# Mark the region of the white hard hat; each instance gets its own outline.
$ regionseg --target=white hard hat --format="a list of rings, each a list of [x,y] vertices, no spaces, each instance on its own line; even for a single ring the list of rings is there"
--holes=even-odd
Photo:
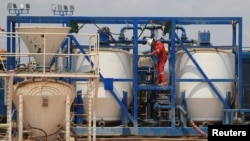
[[[149,39],[148,38],[147,43],[150,47],[153,41],[153,39]]]

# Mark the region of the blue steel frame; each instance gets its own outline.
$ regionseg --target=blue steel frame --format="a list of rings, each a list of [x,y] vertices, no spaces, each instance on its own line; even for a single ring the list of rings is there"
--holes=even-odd
[[[46,24],[61,24],[66,26],[70,26],[70,21],[75,19],[78,23],[89,24],[125,24],[123,25],[132,24],[133,26],[133,35],[134,39],[131,43],[134,45],[133,52],[134,56],[133,65],[133,78],[124,80],[125,79],[112,79],[111,81],[133,81],[133,94],[134,96],[133,105],[139,104],[136,98],[138,95],[138,91],[143,90],[171,90],[171,106],[172,118],[170,127],[138,127],[138,111],[137,106],[133,106],[133,114],[129,114],[127,107],[117,97],[115,93],[111,91],[112,94],[121,107],[125,115],[130,119],[133,124],[133,127],[97,127],[96,134],[102,136],[130,135],[153,136],[199,136],[199,133],[192,127],[175,127],[175,113],[177,108],[175,103],[176,89],[175,83],[183,81],[201,81],[208,82],[209,86],[214,90],[219,99],[227,110],[231,109],[228,103],[222,98],[220,94],[214,86],[212,82],[226,82],[230,81],[239,83],[237,91],[239,95],[237,100],[240,105],[238,111],[242,109],[242,64],[242,17],[84,17],[72,16],[66,17],[58,16],[7,16],[7,32],[15,32],[15,24],[31,24],[35,23]],[[231,80],[219,79],[213,80],[209,79],[196,62],[174,30],[172,30],[171,35],[173,35],[170,40],[172,44],[170,53],[172,58],[170,64],[172,69],[171,74],[171,85],[163,87],[155,86],[140,86],[137,84],[138,80],[137,71],[138,73],[138,46],[140,43],[138,40],[138,24],[162,23],[160,22],[172,22],[172,29],[176,29],[176,25],[200,25],[204,24],[232,25],[232,44],[227,46],[234,48],[236,47],[238,52],[237,61],[237,78]],[[175,61],[176,61],[174,48],[175,42],[179,42],[182,46],[183,49],[195,64],[197,68],[201,73],[205,79],[177,80],[175,77]],[[15,51],[15,38],[7,38],[7,52]],[[7,70],[15,69],[15,58],[9,57],[7,59]],[[87,128],[81,127],[75,127],[76,133],[80,135],[87,135]],[[203,132],[207,133],[207,127],[200,127]],[[105,80],[102,75],[99,79]],[[13,43],[11,47],[10,45],[11,39]]]

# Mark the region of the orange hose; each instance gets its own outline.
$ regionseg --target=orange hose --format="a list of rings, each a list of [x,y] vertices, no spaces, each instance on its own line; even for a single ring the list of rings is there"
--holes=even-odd
[[[209,136],[204,132],[191,120],[189,120],[189,124],[203,137],[206,138]]]

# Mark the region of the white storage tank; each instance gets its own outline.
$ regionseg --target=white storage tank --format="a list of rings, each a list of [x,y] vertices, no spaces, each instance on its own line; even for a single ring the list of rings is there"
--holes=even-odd
[[[132,66],[133,62],[133,58],[132,54],[126,51],[117,49],[100,49],[99,56],[99,61],[100,73],[104,78],[119,79],[130,79],[133,77]],[[97,121],[112,122],[121,120],[121,108],[110,92],[109,90],[105,90],[103,81],[99,83],[97,102],[96,117]],[[132,81],[130,82],[127,81],[123,82],[119,81],[119,82],[114,81],[113,86],[113,90],[117,96],[121,100],[123,97],[123,91],[127,92],[127,106],[130,105],[133,97],[132,90]],[[88,60],[83,56],[77,56],[72,59],[73,63],[74,62],[72,67],[73,71],[80,72],[85,72],[91,69]],[[82,90],[82,93],[85,94],[87,93],[87,86],[82,82],[77,82],[76,86],[78,90]],[[86,105],[83,112],[88,113],[88,109]],[[86,98],[85,96],[82,98]],[[92,59],[93,62],[93,58]]]
[[[223,110],[224,106],[223,105],[217,96],[211,88],[207,82],[177,82],[176,84],[177,104],[179,104],[180,97],[183,92],[185,92],[185,97],[187,104],[187,111],[189,116],[193,121],[200,122],[221,122],[223,117]],[[228,52],[224,50],[214,49],[191,49],[189,50],[193,57],[210,80],[211,79],[235,79],[235,56],[232,52]],[[176,79],[204,79],[200,72],[198,70],[192,61],[184,51],[180,51],[176,53]],[[228,91],[231,94],[233,94],[233,88],[234,82],[212,82],[213,84],[224,99],[225,99]]]

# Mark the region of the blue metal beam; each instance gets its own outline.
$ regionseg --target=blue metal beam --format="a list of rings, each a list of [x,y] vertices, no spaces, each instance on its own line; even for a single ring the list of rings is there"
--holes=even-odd
[[[136,136],[134,135],[143,136],[162,136],[166,137],[181,136],[200,136],[200,134],[192,127],[178,127],[174,128],[170,127],[138,127],[136,132],[135,128],[131,127],[97,127],[96,130],[96,135],[99,136],[111,136],[109,135],[116,136],[122,136],[120,135],[127,136]],[[74,127],[73,129],[76,131],[77,135],[81,136],[86,136],[88,133],[88,128],[86,127]],[[202,127],[200,128],[203,132],[207,133],[207,127]]]
[[[62,23],[67,23],[71,20],[75,20],[79,23],[91,24],[95,23],[96,24],[132,24],[135,22],[138,24],[155,23],[155,24],[159,23],[159,24],[163,22],[176,21],[176,24],[184,24],[182,25],[189,24],[231,24],[235,21],[237,22],[241,20],[241,18],[239,17],[87,17],[67,16],[68,17],[60,16],[7,16],[7,19],[13,22],[18,23],[47,23],[51,24]]]

